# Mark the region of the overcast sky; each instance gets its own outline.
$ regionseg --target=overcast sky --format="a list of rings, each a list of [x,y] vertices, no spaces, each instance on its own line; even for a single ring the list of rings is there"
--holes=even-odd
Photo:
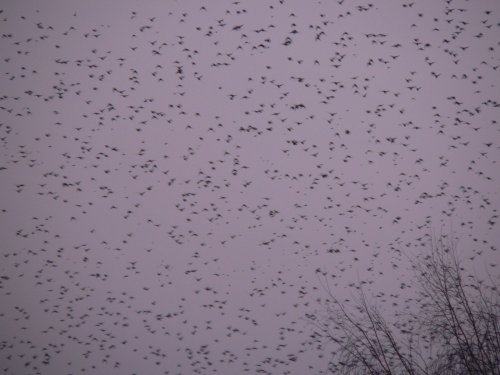
[[[323,298],[318,271],[330,280],[336,297],[351,298],[360,283],[387,309],[412,309],[408,290],[401,286],[411,275],[405,258],[427,250],[432,233],[453,234],[469,273],[498,275],[500,252],[500,168],[499,99],[500,69],[500,2],[492,0],[464,1],[242,1],[10,1],[0,5],[0,330],[1,374],[315,374],[324,371],[330,354],[309,344],[310,329],[303,317],[319,308],[316,298]]]

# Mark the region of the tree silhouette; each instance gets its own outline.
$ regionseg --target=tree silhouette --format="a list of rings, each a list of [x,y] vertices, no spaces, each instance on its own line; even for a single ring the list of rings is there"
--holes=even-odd
[[[359,296],[352,306],[347,306],[336,298],[327,282],[323,283],[328,296],[323,302],[323,311],[308,315],[307,319],[313,326],[313,340],[322,350],[329,344],[333,345],[332,355],[327,371],[334,374],[375,375],[500,375],[500,310],[498,284],[489,274],[488,283],[474,276],[467,276],[457,255],[455,243],[442,237],[432,239],[430,251],[410,260],[415,275],[413,284],[417,292],[412,311],[394,312],[396,322],[389,323],[375,304],[370,302],[363,289],[359,287]]]

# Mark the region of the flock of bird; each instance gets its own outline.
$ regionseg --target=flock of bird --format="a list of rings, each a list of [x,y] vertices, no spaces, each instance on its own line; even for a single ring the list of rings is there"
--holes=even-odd
[[[325,296],[319,279],[328,278],[336,295],[348,301],[362,285],[382,305],[402,309],[413,309],[406,256],[426,250],[433,231],[452,232],[470,272],[498,272],[500,237],[499,215],[500,107],[500,3],[493,0],[324,1],[274,0],[261,1],[69,2],[4,2],[0,7],[0,327],[0,374],[316,374],[325,371],[330,349],[313,341],[307,317]]]

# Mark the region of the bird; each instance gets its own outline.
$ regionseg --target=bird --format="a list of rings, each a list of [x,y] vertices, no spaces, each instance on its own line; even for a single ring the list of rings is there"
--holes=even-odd
[[[355,5],[342,1],[304,4],[292,0],[190,4],[178,1],[140,6],[128,1],[115,8],[69,3],[62,7],[50,0],[46,7],[20,7],[5,2],[0,8],[2,58],[0,81],[0,214],[2,245],[0,252],[0,323],[3,327],[0,360],[4,373],[208,374],[221,373],[305,374],[325,372],[329,361],[324,344],[304,321],[317,317],[328,291],[348,304],[360,290],[373,291],[373,300],[392,311],[408,311],[418,304],[415,288],[405,279],[411,266],[405,256],[428,246],[432,231],[457,226],[468,271],[482,264],[492,274],[499,267],[498,209],[499,103],[495,95],[498,84],[498,5],[489,3],[455,5],[452,0]]]

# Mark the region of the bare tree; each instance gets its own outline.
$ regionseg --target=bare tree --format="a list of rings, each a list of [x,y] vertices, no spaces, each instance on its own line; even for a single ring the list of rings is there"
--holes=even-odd
[[[377,375],[500,375],[500,307],[497,283],[490,274],[486,282],[474,276],[466,276],[456,252],[455,243],[442,237],[433,239],[429,253],[411,259],[418,296],[414,301],[416,312],[396,312],[397,322],[389,323],[384,317],[377,306],[369,301],[361,287],[357,301],[350,308],[337,299],[325,279],[324,285],[327,294],[322,311],[306,316],[314,327],[313,340],[322,348],[332,344],[332,357],[327,371],[334,374]]]

